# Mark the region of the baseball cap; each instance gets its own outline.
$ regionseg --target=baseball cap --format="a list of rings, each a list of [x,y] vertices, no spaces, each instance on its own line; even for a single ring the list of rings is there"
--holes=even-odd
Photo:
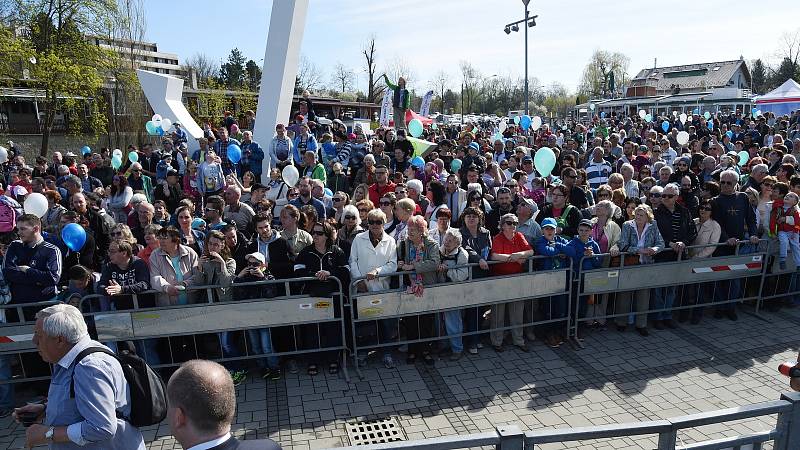
[[[201,229],[199,228],[206,225],[206,224],[205,220],[201,218],[194,218],[191,223],[191,228],[195,230]]]
[[[582,219],[579,224],[579,226],[585,226],[592,227],[592,221],[588,219]]]
[[[469,145],[469,146],[471,149],[475,149],[477,151],[481,150],[480,149],[479,145],[475,142],[471,142]]]
[[[557,228],[557,221],[553,218],[549,217],[547,218],[546,218],[542,221],[541,228],[551,227],[552,228]]]
[[[525,162],[533,162],[533,158],[531,156],[527,155],[523,157],[522,160],[523,164]]]
[[[259,252],[255,252],[253,253],[247,254],[244,259],[252,258],[250,257],[257,259],[262,265],[266,262],[263,254]]]

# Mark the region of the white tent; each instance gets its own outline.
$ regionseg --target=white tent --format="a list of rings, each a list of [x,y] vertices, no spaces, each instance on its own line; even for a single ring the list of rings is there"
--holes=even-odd
[[[763,112],[772,112],[776,115],[790,114],[793,111],[800,110],[800,85],[792,79],[789,79],[779,87],[768,93],[761,96],[755,97],[756,108]]]

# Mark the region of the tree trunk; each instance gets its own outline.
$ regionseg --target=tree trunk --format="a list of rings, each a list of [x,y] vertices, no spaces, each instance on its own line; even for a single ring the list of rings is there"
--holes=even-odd
[[[55,92],[46,93],[46,99],[47,97],[44,125],[42,131],[42,143],[40,151],[40,156],[47,156],[49,144],[49,140],[55,116],[57,105],[57,98]]]

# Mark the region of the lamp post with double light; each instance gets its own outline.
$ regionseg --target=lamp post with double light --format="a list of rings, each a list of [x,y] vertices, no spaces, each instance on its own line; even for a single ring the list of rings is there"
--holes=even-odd
[[[524,84],[525,106],[525,115],[529,114],[529,98],[528,75],[528,28],[536,26],[536,19],[538,15],[531,16],[528,7],[530,0],[522,0],[524,7],[524,18],[520,20],[505,25],[504,32],[509,35],[511,31],[518,32],[521,23],[524,29],[525,61],[525,80]]]

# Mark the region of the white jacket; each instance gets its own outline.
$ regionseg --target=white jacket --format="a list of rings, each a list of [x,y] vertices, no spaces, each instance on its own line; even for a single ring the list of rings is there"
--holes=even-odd
[[[377,269],[379,274],[383,274],[392,273],[397,271],[397,260],[396,243],[392,237],[384,233],[378,245],[374,247],[369,238],[369,231],[367,231],[356,235],[352,242],[349,261],[351,276],[354,279],[366,276],[367,273]],[[389,277],[384,277],[366,281],[368,289],[371,292],[389,289]]]

